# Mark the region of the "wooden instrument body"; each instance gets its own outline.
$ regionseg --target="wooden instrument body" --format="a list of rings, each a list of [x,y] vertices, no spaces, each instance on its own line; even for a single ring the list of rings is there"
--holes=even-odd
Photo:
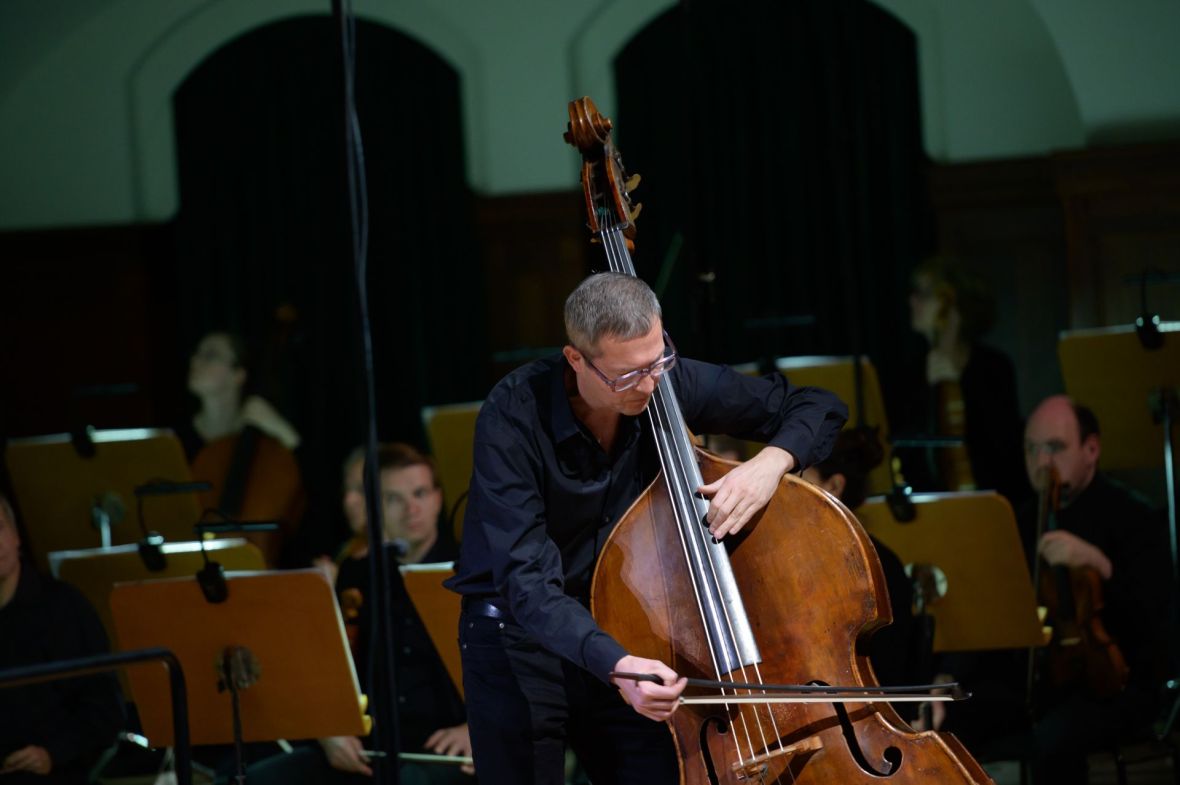
[[[1044,676],[1051,687],[1057,688],[1073,684],[1083,684],[1094,698],[1108,698],[1118,694],[1125,687],[1129,674],[1129,668],[1117,643],[1107,631],[1101,617],[1103,606],[1102,578],[1097,571],[1090,567],[1070,568],[1059,566],[1041,569],[1039,596],[1048,611],[1047,618],[1052,627],[1052,637],[1044,655]]]
[[[273,532],[252,532],[243,535],[261,549],[268,565],[274,567],[278,562],[284,538],[293,534],[304,511],[306,499],[298,464],[292,452],[272,437],[253,430],[216,439],[204,446],[192,460],[191,469],[193,478],[211,483],[211,489],[200,495],[201,508],[218,510],[239,521],[278,521],[281,529]],[[241,484],[241,495],[235,509],[222,509],[226,484],[235,482]]]
[[[884,578],[875,550],[856,518],[835,499],[801,480],[787,476],[766,508],[729,545],[730,559],[762,656],[757,679],[749,668],[728,678],[770,683],[876,685],[864,644],[873,630],[891,620]],[[640,497],[611,534],[597,564],[592,592],[592,610],[599,625],[633,654],[665,661],[680,675],[712,679],[716,677],[682,547],[674,524],[666,487],[661,477]],[[754,705],[681,705],[669,723],[682,761],[682,781],[688,785],[712,783],[847,783],[874,779],[854,759],[836,710],[828,703]],[[846,707],[856,744],[870,768],[889,771],[892,757],[901,757],[890,782],[983,783],[991,780],[954,737],[941,733],[912,731],[888,704],[867,702]],[[709,483],[735,465],[701,452],[701,472]]]

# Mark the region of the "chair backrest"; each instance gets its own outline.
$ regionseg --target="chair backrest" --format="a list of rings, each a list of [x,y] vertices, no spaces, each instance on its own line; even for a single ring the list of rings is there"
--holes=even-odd
[[[455,508],[459,506],[464,498],[469,485],[473,464],[473,442],[477,417],[483,401],[423,407],[421,411],[422,421],[429,440],[431,453],[434,458],[438,480],[444,492],[444,497],[453,512],[456,539],[461,537],[462,517]]]

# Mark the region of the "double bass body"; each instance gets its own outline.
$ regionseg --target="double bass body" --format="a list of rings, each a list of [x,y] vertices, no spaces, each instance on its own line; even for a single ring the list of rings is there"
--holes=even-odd
[[[875,685],[864,643],[873,630],[891,620],[883,573],[873,546],[854,516],[840,503],[801,480],[788,475],[764,511],[727,543],[731,565],[763,659],[756,668],[763,683]],[[992,781],[953,736],[931,732],[914,733],[888,704],[869,702],[841,707],[823,703],[681,706],[669,721],[682,763],[682,781],[688,785],[712,783],[836,783],[878,782],[981,783]],[[665,661],[682,676],[717,678],[680,539],[668,518],[672,514],[668,486],[658,478],[622,519],[607,542],[595,572],[591,608],[600,626],[633,654]],[[711,482],[733,465],[698,451],[704,480]],[[727,674],[733,681],[745,681],[748,674]]]

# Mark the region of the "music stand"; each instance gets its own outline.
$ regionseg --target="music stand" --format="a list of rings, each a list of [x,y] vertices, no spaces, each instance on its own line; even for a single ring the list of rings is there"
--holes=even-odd
[[[167,542],[161,547],[166,561],[164,569],[157,572],[149,571],[134,545],[121,545],[106,549],[87,549],[51,552],[48,556],[49,566],[53,575],[79,589],[96,611],[111,642],[116,641],[117,634],[110,608],[110,595],[115,585],[120,582],[172,577],[192,577],[203,565],[199,542]],[[265,566],[261,553],[257,547],[240,538],[205,541],[203,548],[228,570],[246,571],[263,570]],[[125,691],[129,688],[124,672],[120,670],[119,675]]]
[[[1104,470],[1162,469],[1164,476],[1173,582],[1173,625],[1178,623],[1176,616],[1180,601],[1180,551],[1178,545],[1176,483],[1172,427],[1180,411],[1176,400],[1180,390],[1180,322],[1158,323],[1161,345],[1153,349],[1146,348],[1135,327],[1131,325],[1063,332],[1059,337],[1058,350],[1066,391],[1076,401],[1092,409],[1100,424],[1102,435],[1101,464]],[[1180,707],[1179,696],[1165,721],[1162,737],[1169,732]]]
[[[882,445],[890,444],[890,430],[877,373],[870,359],[861,355],[859,375],[851,356],[803,356],[778,358],[775,362],[776,368],[787,377],[793,385],[821,387],[835,394],[848,406],[849,415],[846,427],[866,426],[876,427]],[[888,462],[884,461],[869,473],[867,490],[868,494],[883,494],[892,491],[893,483]]]
[[[399,567],[406,590],[434,646],[461,698],[465,698],[463,687],[461,659],[457,641],[461,600],[459,595],[443,587],[442,582],[454,574],[452,561],[432,564],[408,564]]]
[[[483,401],[423,407],[420,414],[435,464],[436,477],[451,508],[450,517],[454,519],[454,533],[456,540],[461,539],[462,517],[456,514],[458,506],[466,494],[473,467],[473,446],[476,420]]]
[[[121,650],[161,646],[173,651],[182,664],[187,682],[192,744],[226,744],[235,742],[234,697],[240,704],[240,740],[247,742],[349,735],[364,736],[369,732],[365,696],[361,695],[332,585],[323,571],[312,569],[294,571],[229,574],[227,601],[215,604],[207,601],[194,577],[121,583],[112,590],[110,601]],[[145,664],[127,670],[145,734],[155,747],[173,744],[165,670]],[[220,691],[218,668],[228,650],[248,649],[257,665],[258,679],[246,689]]]
[[[1012,508],[1005,498],[993,492],[958,492],[912,495],[916,518],[904,524],[896,521],[884,497],[872,497],[855,512],[867,531],[893,550],[912,573],[913,565],[924,565],[942,585],[938,595],[927,599],[926,610],[935,618],[934,652],[1034,647],[1044,645],[1045,641],[1025,556]]]
[[[13,439],[7,445],[6,460],[25,526],[26,545],[38,566],[47,570],[49,552],[74,550],[137,542],[143,535],[133,489],[157,477],[184,483],[191,478],[180,441],[167,429],[93,430],[80,450],[69,434]],[[192,540],[192,526],[201,513],[195,494],[180,494],[141,500],[147,527],[174,541]],[[98,521],[109,520],[109,539],[106,543]],[[82,457],[89,448],[93,450],[91,457]]]

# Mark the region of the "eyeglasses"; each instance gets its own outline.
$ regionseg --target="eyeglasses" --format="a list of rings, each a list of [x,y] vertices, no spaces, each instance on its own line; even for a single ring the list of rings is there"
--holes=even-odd
[[[634,370],[621,375],[613,379],[605,375],[589,358],[586,352],[580,350],[586,363],[613,392],[622,392],[636,387],[646,375],[656,379],[675,366],[678,356],[674,345],[668,333],[664,330],[663,335],[665,346],[664,355],[648,367]]]

